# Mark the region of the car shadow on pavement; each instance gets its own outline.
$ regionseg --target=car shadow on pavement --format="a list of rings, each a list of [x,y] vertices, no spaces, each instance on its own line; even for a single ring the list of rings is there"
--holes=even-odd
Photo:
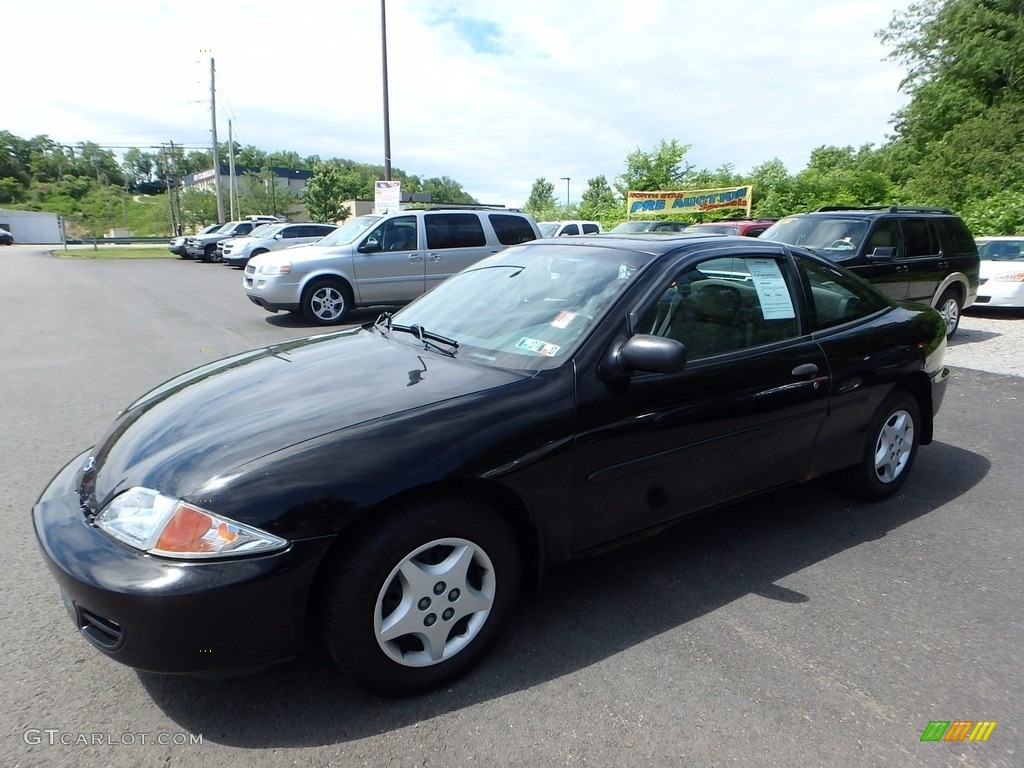
[[[388,306],[376,306],[353,309],[344,323],[336,326],[325,326],[308,321],[301,313],[293,312],[281,312],[274,314],[268,314],[265,319],[268,324],[283,328],[308,328],[312,331],[327,332],[334,330],[373,323],[384,311],[394,311],[398,307]]]
[[[337,671],[324,650],[314,650],[298,659],[251,676],[213,681],[138,672],[138,677],[157,706],[176,723],[212,742],[247,748],[324,746],[377,735],[549,682],[595,664],[752,594],[785,603],[784,609],[817,599],[776,584],[780,580],[861,544],[878,539],[964,495],[988,474],[991,464],[984,456],[938,441],[922,449],[912,477],[896,497],[874,505],[850,499],[825,478],[735,504],[681,524],[657,536],[598,557],[583,560],[553,570],[538,600],[522,600],[504,636],[471,674],[440,690],[414,698],[390,700],[363,691]]]

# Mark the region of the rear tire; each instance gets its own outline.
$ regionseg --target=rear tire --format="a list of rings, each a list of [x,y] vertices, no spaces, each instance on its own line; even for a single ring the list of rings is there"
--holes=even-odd
[[[324,640],[337,665],[356,683],[385,696],[406,696],[423,692],[454,680],[476,663],[507,623],[519,595],[521,574],[520,553],[514,536],[503,518],[493,510],[456,497],[412,503],[380,518],[367,532],[339,554],[328,577]]]
[[[946,325],[946,335],[947,339],[953,336],[957,329],[960,321],[962,310],[958,292],[955,289],[951,288],[945,291],[940,298],[936,308],[941,314]]]
[[[890,497],[897,492],[910,473],[917,453],[921,431],[920,409],[914,397],[906,390],[896,389],[885,399],[872,418],[867,431],[862,459],[859,463],[844,470],[841,475],[844,484],[850,492],[866,500],[877,501]]]

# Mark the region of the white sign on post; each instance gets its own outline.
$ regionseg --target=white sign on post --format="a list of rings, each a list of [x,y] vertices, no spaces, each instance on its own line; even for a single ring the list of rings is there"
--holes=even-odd
[[[378,215],[401,210],[400,199],[400,181],[375,181],[374,213]]]

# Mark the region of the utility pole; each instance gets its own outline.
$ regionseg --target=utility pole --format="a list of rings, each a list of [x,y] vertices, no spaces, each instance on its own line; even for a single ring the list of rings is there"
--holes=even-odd
[[[237,191],[236,174],[234,162],[233,139],[232,121],[229,119],[229,145],[228,149],[229,153],[229,190],[230,214],[231,220],[236,220],[237,204]]]
[[[389,182],[392,178],[390,136],[388,82],[386,25],[385,0],[381,0],[382,59],[383,89],[384,144],[384,180]]]
[[[561,177],[561,179],[566,181],[566,205],[568,208],[570,201],[570,189],[569,187],[570,177]]]
[[[215,90],[215,73],[214,58],[210,57],[210,64],[211,115],[212,125],[212,151],[214,170],[214,177],[217,206],[218,222],[225,222],[223,199],[221,187],[221,183],[218,148],[216,117]]]

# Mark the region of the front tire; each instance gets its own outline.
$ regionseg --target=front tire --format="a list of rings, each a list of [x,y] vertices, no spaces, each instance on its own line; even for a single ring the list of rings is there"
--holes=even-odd
[[[507,622],[519,594],[521,571],[520,555],[516,541],[506,522],[495,511],[461,499],[449,498],[405,506],[381,519],[353,545],[339,554],[331,577],[326,608],[325,639],[334,660],[347,675],[363,687],[386,696],[407,696],[427,691],[462,675],[479,659]]]
[[[962,309],[958,292],[954,288],[949,288],[943,293],[936,307],[940,313],[946,326],[946,337],[949,338],[953,336],[959,325]]]
[[[896,493],[910,474],[918,449],[921,431],[920,409],[914,397],[907,390],[895,389],[883,402],[873,417],[867,431],[863,455],[860,462],[844,471],[843,478],[848,489],[865,500],[876,501],[887,498]]]
[[[339,324],[348,316],[352,301],[351,292],[347,285],[339,280],[333,279],[321,279],[314,282],[304,291],[301,304],[303,313],[309,321],[323,325]]]

